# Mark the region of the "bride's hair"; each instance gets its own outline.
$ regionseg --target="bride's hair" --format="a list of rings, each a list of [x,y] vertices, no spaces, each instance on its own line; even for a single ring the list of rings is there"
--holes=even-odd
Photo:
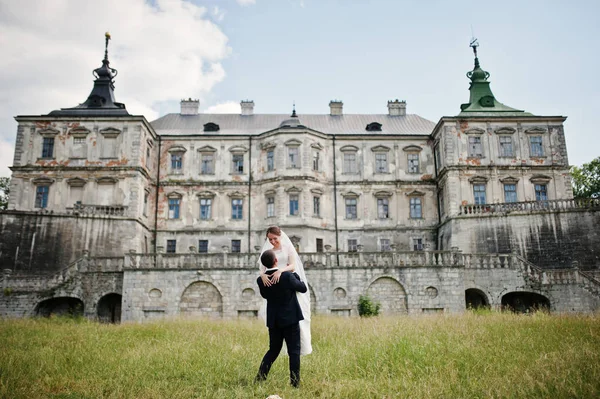
[[[273,234],[277,236],[281,236],[281,229],[277,226],[272,226],[268,228],[266,232],[266,236],[268,236],[268,234]]]

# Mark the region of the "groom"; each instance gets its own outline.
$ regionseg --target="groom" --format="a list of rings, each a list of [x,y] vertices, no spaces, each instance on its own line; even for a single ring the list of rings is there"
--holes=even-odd
[[[283,342],[285,340],[289,356],[290,382],[292,386],[298,387],[300,380],[300,332],[299,321],[304,319],[300,306],[297,299],[296,291],[306,293],[307,288],[296,273],[283,272],[277,284],[266,287],[260,277],[256,280],[260,289],[261,296],[267,300],[267,326],[269,330],[269,349],[266,353],[260,365],[256,381],[265,380],[273,363],[277,358],[282,348]],[[267,250],[261,256],[261,263],[267,268],[266,275],[272,275],[277,269],[277,258],[273,250]]]

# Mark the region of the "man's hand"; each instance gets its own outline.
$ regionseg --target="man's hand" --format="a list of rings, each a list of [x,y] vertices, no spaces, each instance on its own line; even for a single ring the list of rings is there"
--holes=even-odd
[[[276,270],[271,276],[271,282],[272,284],[276,284],[279,282],[282,272],[281,270]]]
[[[264,274],[260,274],[260,276],[265,287],[268,287],[274,284],[271,280],[269,276],[263,273]]]

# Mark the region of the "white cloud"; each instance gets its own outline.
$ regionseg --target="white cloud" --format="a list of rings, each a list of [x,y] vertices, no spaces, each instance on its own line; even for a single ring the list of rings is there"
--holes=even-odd
[[[219,103],[215,105],[209,106],[204,112],[204,113],[227,114],[241,114],[241,107],[239,102],[232,101],[228,101],[223,103]]]
[[[15,115],[45,114],[55,109],[75,106],[85,101],[93,85],[92,69],[100,67],[104,52],[104,32],[108,30],[113,35],[109,47],[110,66],[120,71],[115,81],[115,96],[117,101],[125,103],[129,112],[151,120],[158,116],[158,103],[188,97],[202,98],[226,75],[221,63],[230,53],[226,36],[212,20],[221,20],[224,12],[215,8],[212,15],[207,9],[182,0],[155,0],[152,5],[143,0],[104,0],[100,2],[73,0],[49,1],[22,0],[0,3],[0,46],[2,53],[0,60],[0,110],[0,141],[13,143],[16,132]],[[0,175],[7,173],[6,169],[0,169]]]
[[[223,21],[225,17],[226,11],[222,9],[217,6],[214,6],[212,10],[212,14],[215,20],[219,22],[221,22]]]
[[[14,148],[13,144],[7,142],[0,139],[0,177],[5,177],[10,176],[11,171],[7,168],[12,165],[14,154]]]
[[[236,0],[239,5],[244,6],[254,5],[256,2],[256,0]]]

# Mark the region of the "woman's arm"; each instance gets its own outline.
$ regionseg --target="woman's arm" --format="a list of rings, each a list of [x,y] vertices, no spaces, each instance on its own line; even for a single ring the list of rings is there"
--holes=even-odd
[[[279,266],[277,271],[273,273],[271,277],[272,283],[276,283],[279,281],[280,277],[283,272],[288,271],[293,273],[295,270],[295,254],[290,250],[286,250],[287,254],[288,264],[283,267]]]

